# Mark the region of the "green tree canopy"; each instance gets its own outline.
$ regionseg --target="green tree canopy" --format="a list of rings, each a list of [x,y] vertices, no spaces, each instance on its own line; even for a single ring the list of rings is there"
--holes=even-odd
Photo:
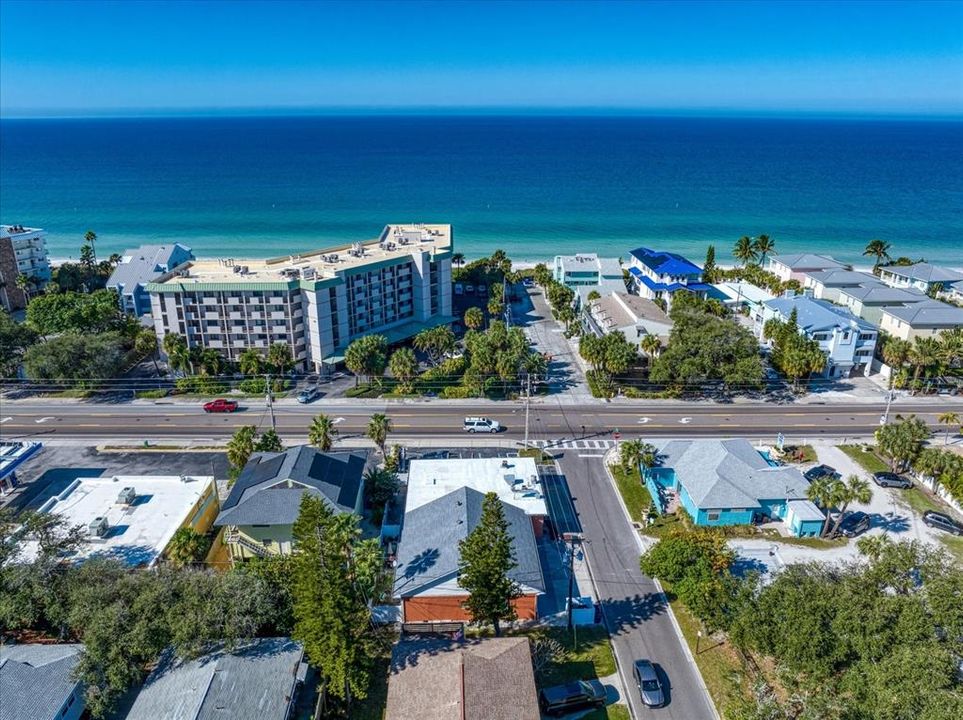
[[[351,342],[345,351],[345,364],[355,375],[365,377],[369,382],[376,377],[380,379],[384,372],[387,364],[387,352],[388,346],[387,339],[382,335],[366,335]]]
[[[332,419],[327,414],[320,413],[313,419],[309,428],[309,441],[311,445],[324,452],[330,451],[333,445],[335,436],[339,433]]]

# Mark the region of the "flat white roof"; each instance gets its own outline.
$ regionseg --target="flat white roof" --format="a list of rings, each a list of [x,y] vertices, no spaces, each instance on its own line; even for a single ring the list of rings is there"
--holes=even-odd
[[[77,478],[62,492],[46,501],[39,510],[59,515],[69,524],[86,527],[97,518],[106,516],[108,528],[104,537],[91,536],[74,557],[80,559],[96,556],[109,556],[133,566],[152,565],[166,547],[174,533],[188,518],[188,514],[214,481],[212,476],[110,476],[95,478]],[[133,487],[136,495],[131,506],[118,502],[120,491],[126,487]],[[27,545],[26,554],[36,552]]]
[[[736,282],[726,282],[714,284],[715,288],[726,295],[729,300],[734,301],[739,301],[744,300],[755,303],[762,303],[775,297],[772,293],[751,283],[740,281]]]
[[[415,509],[462,487],[467,487],[482,493],[495,492],[503,502],[518,507],[529,515],[548,515],[548,510],[541,490],[534,458],[493,458],[412,460],[409,465],[407,495],[405,512],[409,513]]]

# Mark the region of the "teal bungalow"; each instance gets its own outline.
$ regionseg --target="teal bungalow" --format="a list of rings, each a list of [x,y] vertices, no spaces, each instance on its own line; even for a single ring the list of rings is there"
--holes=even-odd
[[[681,505],[699,526],[720,526],[780,521],[796,537],[819,537],[825,518],[823,512],[807,498],[808,482],[799,470],[774,463],[743,439],[670,441],[659,451],[659,465],[644,472],[645,482],[660,512],[670,511]]]

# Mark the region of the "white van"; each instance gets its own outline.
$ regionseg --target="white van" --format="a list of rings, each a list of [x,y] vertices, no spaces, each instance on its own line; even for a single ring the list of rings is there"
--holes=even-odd
[[[502,427],[498,421],[483,417],[466,417],[464,421],[464,429],[466,432],[473,433],[479,432],[494,433],[501,431]]]

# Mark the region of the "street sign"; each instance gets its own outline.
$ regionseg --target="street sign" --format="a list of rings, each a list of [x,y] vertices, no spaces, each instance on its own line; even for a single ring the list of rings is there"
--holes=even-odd
[[[783,433],[779,432],[777,436],[777,442],[776,440],[777,447],[780,452],[784,449],[784,441],[785,439]]]
[[[621,435],[620,430],[619,428],[615,428],[613,432],[613,436],[616,441],[620,440]]]

